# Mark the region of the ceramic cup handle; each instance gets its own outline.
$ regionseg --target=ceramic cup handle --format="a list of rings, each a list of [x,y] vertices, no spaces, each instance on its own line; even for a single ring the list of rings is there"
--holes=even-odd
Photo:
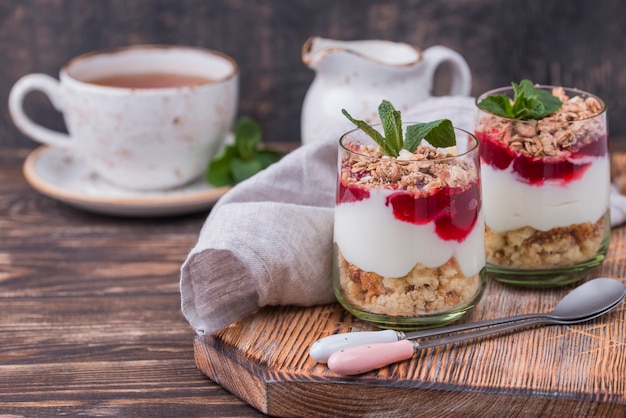
[[[72,142],[67,134],[49,129],[36,123],[26,115],[23,105],[25,97],[32,91],[40,91],[47,95],[53,105],[59,112],[63,111],[60,85],[59,81],[52,77],[45,74],[29,74],[19,79],[12,88],[9,97],[9,111],[14,122],[20,131],[37,141],[45,144],[67,148]]]
[[[452,74],[451,87],[448,95],[455,96],[469,96],[471,89],[471,73],[468,65],[464,58],[458,53],[444,46],[433,46],[423,51],[423,63],[427,64],[427,70],[430,77],[431,84],[435,74],[435,71],[439,65],[446,62],[452,65]]]

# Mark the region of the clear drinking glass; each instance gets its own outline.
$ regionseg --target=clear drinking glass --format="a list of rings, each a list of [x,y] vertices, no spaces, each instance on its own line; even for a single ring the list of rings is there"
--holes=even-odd
[[[334,292],[342,306],[357,317],[381,327],[405,330],[440,326],[459,319],[480,300],[486,283],[484,227],[478,147],[478,141],[471,133],[455,128],[457,148],[449,154],[433,151],[395,158],[381,155],[375,142],[359,128],[344,134],[340,140],[334,234]]]
[[[487,269],[489,276],[501,282],[528,287],[554,287],[576,282],[590,273],[590,269],[601,264],[608,248],[610,235],[609,203],[610,185],[610,173],[607,137],[606,104],[598,97],[580,90],[550,86],[537,86],[560,98],[564,105],[558,111],[540,120],[516,120],[504,118],[478,109],[475,133],[479,140],[482,171],[483,197],[486,231]],[[486,92],[477,99],[477,103],[487,96],[504,95],[513,98],[513,87],[507,87]]]

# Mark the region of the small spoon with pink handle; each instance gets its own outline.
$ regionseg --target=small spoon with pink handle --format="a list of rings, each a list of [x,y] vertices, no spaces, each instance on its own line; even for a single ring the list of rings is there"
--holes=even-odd
[[[353,346],[376,343],[395,342],[401,340],[409,340],[453,333],[518,321],[533,319],[541,319],[547,322],[552,320],[569,322],[590,316],[604,311],[615,304],[625,290],[624,284],[620,281],[610,278],[597,278],[579,286],[564,297],[550,313],[543,314],[535,313],[512,316],[427,330],[408,332],[404,332],[392,330],[355,332],[344,333],[331,335],[318,340],[311,347],[309,354],[316,362],[326,363],[331,354],[340,350]]]
[[[622,282],[608,278],[598,278],[581,285],[565,296],[550,314],[530,314],[442,328],[437,330],[418,331],[411,333],[396,333],[394,342],[376,342],[370,343],[361,338],[356,346],[350,338],[350,344],[336,349],[327,359],[329,369],[341,374],[350,375],[364,373],[412,357],[418,348],[427,348],[484,336],[538,324],[573,324],[586,321],[605,314],[619,305],[626,295],[626,288]],[[437,339],[427,340],[419,343],[410,339],[454,333],[468,330],[474,331],[450,335]],[[372,334],[385,333],[389,335],[390,330],[361,333],[336,334],[344,337],[351,334]],[[311,350],[313,358],[315,344]],[[404,340],[397,336],[406,336]]]

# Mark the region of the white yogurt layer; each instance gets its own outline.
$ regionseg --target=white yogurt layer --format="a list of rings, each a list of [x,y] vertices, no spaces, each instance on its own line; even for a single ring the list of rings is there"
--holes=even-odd
[[[604,215],[609,205],[609,193],[610,175],[609,160],[607,156],[597,158],[590,158],[591,163],[580,178],[563,184],[561,180],[548,181],[541,185],[531,185],[518,180],[517,175],[509,168],[505,170],[496,170],[491,165],[481,164],[483,201],[486,225],[495,232],[503,232],[529,226],[540,231],[546,231],[556,227],[562,227],[589,222],[595,223]]]
[[[435,231],[435,226],[433,222],[423,225],[416,225],[398,220],[394,217],[391,205],[385,206],[386,198],[395,191],[380,189],[370,189],[370,198],[355,202],[339,204],[335,209],[334,240],[348,262],[367,272],[373,272],[384,277],[402,277],[408,274],[416,264],[420,263],[430,268],[436,268],[445,264],[451,257],[455,257],[464,275],[469,277],[479,273],[485,265],[486,259],[485,251],[483,210],[479,212],[477,220],[471,232],[462,242],[441,240]]]

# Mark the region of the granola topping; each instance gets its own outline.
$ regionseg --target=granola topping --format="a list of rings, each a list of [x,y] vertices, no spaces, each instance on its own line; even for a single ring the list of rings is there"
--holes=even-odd
[[[477,131],[489,136],[490,140],[495,140],[514,152],[536,158],[549,157],[564,158],[582,149],[589,144],[596,142],[605,134],[605,127],[603,121],[599,118],[593,118],[603,112],[604,106],[594,97],[583,98],[579,96],[569,97],[563,88],[557,87],[552,90],[552,94],[561,100],[563,104],[556,112],[540,120],[518,121],[487,114],[480,119]]]
[[[398,159],[384,155],[378,146],[367,145],[351,142],[347,146],[351,153],[344,152],[341,173],[341,181],[347,186],[356,185],[397,190],[404,190],[423,195],[434,189],[444,187],[463,187],[475,182],[477,178],[477,171],[470,160],[464,159],[448,158],[454,156],[428,146],[420,145],[413,154],[404,150]],[[433,164],[433,160],[441,161]]]

